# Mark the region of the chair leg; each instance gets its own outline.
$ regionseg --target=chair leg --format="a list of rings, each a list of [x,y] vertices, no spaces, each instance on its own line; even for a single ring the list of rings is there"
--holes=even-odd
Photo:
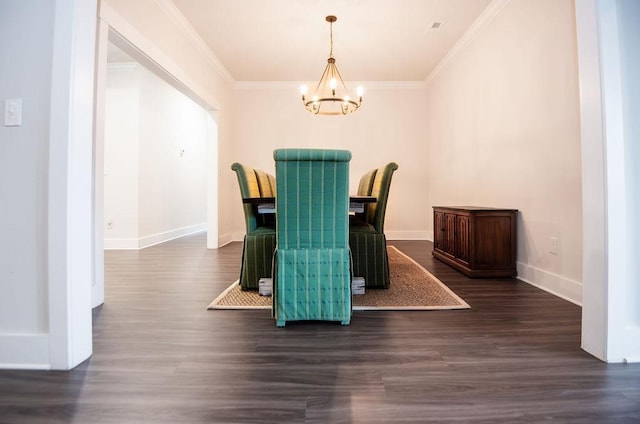
[[[284,320],[276,320],[276,326],[282,328],[280,327],[285,327],[286,323],[286,321]]]

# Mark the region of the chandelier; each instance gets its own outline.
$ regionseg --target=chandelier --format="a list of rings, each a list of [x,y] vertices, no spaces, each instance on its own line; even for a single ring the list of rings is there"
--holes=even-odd
[[[347,88],[337,68],[333,54],[333,34],[332,27],[337,18],[331,15],[326,17],[326,21],[330,23],[330,52],[327,65],[317,86],[313,94],[309,99],[307,96],[307,85],[301,86],[302,101],[305,108],[312,113],[322,115],[345,115],[353,112],[361,106],[363,95],[363,89],[360,85],[357,89],[357,101],[352,99],[349,95]]]

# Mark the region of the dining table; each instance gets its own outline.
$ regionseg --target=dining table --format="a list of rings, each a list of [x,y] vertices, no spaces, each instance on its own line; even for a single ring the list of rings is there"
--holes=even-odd
[[[243,198],[243,203],[253,204],[257,209],[258,214],[272,214],[276,212],[275,207],[275,197],[251,197],[247,198]],[[356,214],[364,213],[368,204],[377,202],[377,198],[374,196],[350,195],[349,198],[349,213]]]

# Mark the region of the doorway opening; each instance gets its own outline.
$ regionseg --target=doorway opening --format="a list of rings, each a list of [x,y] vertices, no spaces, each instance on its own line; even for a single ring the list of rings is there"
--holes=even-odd
[[[218,248],[217,207],[217,168],[218,134],[215,110],[189,89],[116,32],[107,28],[102,31],[103,39],[99,43],[94,157],[95,277],[92,289],[92,306],[96,307],[104,302],[104,249],[139,249],[197,232],[207,231],[207,248]]]

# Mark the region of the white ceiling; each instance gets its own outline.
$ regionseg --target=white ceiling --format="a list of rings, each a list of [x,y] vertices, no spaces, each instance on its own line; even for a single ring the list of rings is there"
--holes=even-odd
[[[334,57],[344,79],[350,81],[423,81],[489,4],[492,0],[172,0],[175,5],[196,30],[236,81],[311,81],[319,79],[329,54],[329,25],[325,20],[326,15],[334,14],[338,19],[333,28],[334,38]],[[430,29],[434,21],[443,23],[439,30]]]

